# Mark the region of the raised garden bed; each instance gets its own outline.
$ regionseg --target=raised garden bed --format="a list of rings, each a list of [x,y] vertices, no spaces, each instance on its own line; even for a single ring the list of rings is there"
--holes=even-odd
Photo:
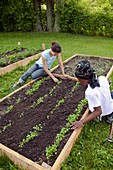
[[[41,52],[45,50],[45,46],[46,45],[42,44],[42,48],[41,50],[37,50],[33,49],[29,50],[26,48],[21,48],[23,47],[16,48],[10,51],[8,51],[4,53],[0,54],[0,75],[2,75],[15,69],[20,66],[26,66],[29,62],[38,58],[39,58]]]
[[[87,107],[87,103],[84,99],[84,92],[87,87],[81,86],[76,82],[71,80],[64,80],[60,79],[58,84],[54,83],[48,76],[40,80],[34,82],[34,81],[24,88],[22,88],[15,93],[1,101],[0,110],[0,137],[1,147],[1,151],[6,150],[2,147],[6,146],[11,149],[24,156],[24,160],[27,158],[32,161],[38,163],[34,165],[38,165],[37,169],[42,170],[42,163],[45,162],[50,166],[50,169],[59,169],[60,165],[65,158],[69,153],[74,143],[76,136],[81,132],[75,130],[74,132],[70,130],[70,126],[71,122],[84,116],[83,113],[88,114],[88,110],[86,113],[85,111]],[[66,62],[65,63],[65,72],[71,76],[74,76],[75,68],[76,64],[81,60],[88,59],[95,70],[97,70],[99,75],[106,75],[112,66],[113,61],[112,59],[90,56],[79,55],[75,55]],[[58,66],[53,72],[60,74],[60,70]],[[109,71],[108,78],[111,73],[111,71]],[[64,152],[64,148],[66,148]]]

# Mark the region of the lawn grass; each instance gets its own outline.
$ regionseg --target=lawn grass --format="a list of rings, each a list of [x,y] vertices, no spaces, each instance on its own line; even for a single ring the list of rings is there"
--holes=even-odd
[[[103,121],[99,123],[92,121],[89,122],[89,123],[84,126],[84,128],[75,144],[70,154],[70,155],[63,164],[62,166],[62,170],[112,170],[113,168],[113,143],[111,143],[107,141],[102,145],[102,143],[109,135],[110,125],[109,125],[104,121]]]
[[[56,41],[61,44],[62,48],[62,55],[63,61],[72,56],[75,54],[81,54],[98,56],[107,57],[113,58],[113,54],[112,50],[113,44],[113,40],[112,38],[94,37],[84,36],[67,33],[50,33],[44,32],[46,33],[39,32],[41,33],[0,33],[0,53],[4,52],[5,51],[11,50],[17,47],[18,46],[18,42],[21,42],[21,46],[25,48],[31,49],[32,48],[41,49],[42,47],[42,43],[45,43],[45,48],[47,49],[51,47],[51,43],[52,41]],[[2,76],[1,74],[0,79],[0,99],[7,95],[11,92],[11,88],[14,84],[14,83],[18,81],[19,77],[24,73],[31,64],[29,66],[23,67],[22,67]],[[53,68],[56,64],[57,66],[57,61],[53,64]]]
[[[64,61],[67,57],[68,58],[76,53],[83,54],[85,54],[109,57],[113,58],[112,48],[113,46],[113,39],[111,38],[98,37],[94,37],[84,36],[67,33],[46,33],[48,32],[43,33],[39,32],[41,33],[0,33],[0,53],[5,50],[9,50],[14,48],[18,46],[18,42],[21,42],[21,46],[23,47],[30,48],[41,48],[41,44],[44,43],[45,43],[47,49],[51,47],[51,43],[52,41],[56,41],[61,44],[62,48],[62,54]]]
[[[25,170],[23,169],[19,169],[18,166],[14,165],[14,164],[11,160],[7,159],[9,158],[3,155],[1,155],[0,158],[0,170]]]
[[[22,47],[31,48],[37,48],[41,49],[41,44],[45,42],[46,49],[50,48],[51,47],[51,43],[52,41],[56,41],[60,43],[62,47],[62,53],[63,61],[75,54],[81,54],[98,56],[107,57],[113,58],[113,39],[111,38],[95,37],[91,37],[72,34],[66,33],[11,33],[0,33],[0,53],[13,49],[18,46],[18,42],[21,42],[22,46]],[[70,155],[62,166],[62,170],[112,170],[113,168],[113,144],[108,142],[107,141],[104,145],[100,145],[100,144],[109,134],[109,128],[110,128],[109,124],[108,124],[103,121],[101,123],[97,123],[93,121],[92,121],[85,125],[85,126],[82,132],[74,146]],[[0,76],[0,98],[4,97],[5,96],[11,92],[10,87],[18,80],[21,75],[32,63],[30,63],[29,66],[23,67],[21,67],[10,73],[5,74],[4,76]],[[53,67],[58,63],[56,61]]]

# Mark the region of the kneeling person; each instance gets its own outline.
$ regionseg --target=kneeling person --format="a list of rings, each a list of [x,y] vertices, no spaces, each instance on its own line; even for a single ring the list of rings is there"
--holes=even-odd
[[[112,96],[110,90],[108,81],[106,77],[104,76],[99,76],[98,78],[95,72],[91,67],[90,62],[87,60],[83,60],[78,63],[76,68],[75,75],[80,83],[80,84],[85,85],[87,85],[87,88],[85,92],[85,95],[88,102],[89,111],[90,109],[91,113],[87,117],[82,120],[73,122],[71,126],[71,129],[74,129],[82,127],[83,125],[92,120],[98,117],[105,117],[106,122],[111,123],[113,122],[113,100],[111,96]]]

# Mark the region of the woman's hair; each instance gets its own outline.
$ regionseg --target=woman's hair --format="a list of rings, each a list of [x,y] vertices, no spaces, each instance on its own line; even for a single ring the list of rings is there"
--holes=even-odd
[[[87,60],[82,60],[84,61],[80,61],[77,65],[75,72],[75,76],[78,78],[84,79],[87,80],[91,80],[90,84],[91,88],[95,88],[96,86],[99,87],[100,87],[97,76],[95,70],[92,69],[89,61]]]
[[[60,53],[62,50],[60,45],[56,42],[52,42],[52,47],[51,48],[53,52],[55,52]]]

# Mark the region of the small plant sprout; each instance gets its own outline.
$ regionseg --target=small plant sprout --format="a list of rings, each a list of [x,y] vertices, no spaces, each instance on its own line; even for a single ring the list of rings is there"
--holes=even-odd
[[[15,106],[11,105],[10,105],[5,112],[6,114],[10,112],[13,108]]]
[[[65,136],[65,135],[70,129],[70,127],[71,123],[78,119],[79,116],[82,110],[83,106],[85,106],[87,104],[87,100],[85,99],[81,100],[78,104],[77,107],[74,112],[76,113],[74,113],[69,115],[67,119],[66,118],[67,122],[65,126],[66,127],[61,128],[61,130],[59,134],[57,134],[56,139],[53,145],[46,147],[46,157],[48,160],[54,155],[52,154],[57,154],[57,149],[60,143]]]
[[[16,101],[16,103],[20,103],[21,99],[19,97]]]
[[[54,108],[50,113],[53,114],[54,111],[63,103],[64,103],[64,101],[66,100],[62,99],[61,100],[60,99]]]
[[[43,82],[49,79],[50,79],[49,75],[48,77],[45,77],[39,80],[34,83],[31,89],[27,90],[26,95],[30,95],[34,93],[35,91],[39,89],[39,88],[42,84]]]
[[[24,116],[24,112],[23,112],[21,113],[20,113],[19,117],[22,118],[20,117]]]
[[[52,96],[53,91],[57,88],[60,83],[61,85],[62,80],[58,81],[58,83],[49,91],[49,95]]]
[[[42,126],[40,123],[38,126],[37,124],[34,128],[33,126],[33,131],[30,131],[29,134],[26,135],[26,136],[22,141],[21,143],[20,141],[19,148],[21,148],[28,142],[38,136],[38,132],[42,130]]]
[[[8,124],[3,127],[0,131],[0,133],[1,133],[7,129],[9,128],[7,127],[10,127],[12,123],[10,119],[8,123]]]

